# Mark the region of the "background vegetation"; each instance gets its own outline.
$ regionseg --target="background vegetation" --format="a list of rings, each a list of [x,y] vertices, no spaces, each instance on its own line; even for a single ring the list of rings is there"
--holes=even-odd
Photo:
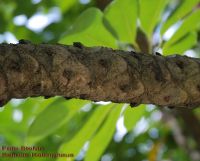
[[[104,161],[154,161],[158,160],[169,161],[198,161],[200,157],[200,142],[199,138],[200,134],[199,122],[200,110],[173,110],[162,108],[158,108],[152,105],[141,105],[137,108],[132,108],[127,104],[119,104],[108,102],[93,102],[86,100],[73,99],[67,100],[61,97],[57,97],[46,99],[42,97],[36,98],[28,98],[21,100],[13,99],[0,110],[0,146],[40,146],[46,149],[42,151],[38,151],[38,153],[55,153],[57,152],[72,153],[76,156],[72,159],[91,161],[99,160]],[[13,43],[17,43],[19,39],[25,39],[30,40],[35,43],[56,43],[71,44],[74,42],[80,42],[87,46],[102,46],[111,47],[115,49],[132,50],[153,54],[158,51],[166,56],[174,53],[197,57],[200,55],[199,44],[200,16],[199,4],[199,0],[114,0],[110,4],[111,0],[40,0],[2,0],[0,3],[0,42]],[[27,160],[48,161],[55,160],[60,161],[64,158],[13,158],[16,161]],[[12,158],[5,158],[1,157],[0,161],[10,161]],[[16,151],[7,151],[11,153]]]

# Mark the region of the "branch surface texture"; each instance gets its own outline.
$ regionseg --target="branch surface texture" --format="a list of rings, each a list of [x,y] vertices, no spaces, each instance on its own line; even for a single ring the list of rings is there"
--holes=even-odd
[[[164,57],[159,55],[144,54],[124,51],[101,47],[85,47],[79,43],[74,43],[73,47],[59,44],[33,44],[0,44],[0,98],[1,102],[6,102],[12,98],[24,98],[34,96],[55,96],[57,95],[72,98],[78,98],[87,99],[95,101],[105,101],[122,102],[134,104],[153,104],[163,106],[192,107],[196,107],[200,105],[200,59],[176,55]]]

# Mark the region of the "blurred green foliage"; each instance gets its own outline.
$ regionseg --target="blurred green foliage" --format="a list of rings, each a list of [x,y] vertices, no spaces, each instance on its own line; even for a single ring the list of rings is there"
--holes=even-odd
[[[22,100],[12,100],[0,110],[0,146],[37,146],[46,148],[36,153],[72,153],[76,156],[68,159],[92,161],[100,160],[105,161],[120,161],[124,160],[129,161],[145,161],[164,160],[189,161],[190,157],[186,152],[184,148],[179,147],[167,122],[163,121],[162,112],[151,105],[141,105],[137,108],[132,108],[128,105],[124,104],[93,102],[86,100],[73,99],[67,100],[61,97],[57,97],[46,99],[42,97],[36,98],[29,98]],[[54,43],[59,42],[65,44],[71,44],[78,41],[87,46],[105,46],[117,49],[130,50],[134,50],[140,52],[144,52],[144,47],[143,43],[147,41],[149,48],[146,50],[150,53],[159,51],[166,55],[177,53],[182,54],[189,51],[199,56],[199,41],[200,19],[199,0],[131,0],[113,0],[102,12],[98,7],[95,0],[88,1],[70,0],[65,1],[61,0],[6,0],[0,2],[0,42],[12,42],[21,39],[27,39],[37,43],[45,42]],[[25,160],[43,161],[66,160],[66,158],[47,158],[43,157],[33,158],[12,158],[0,157],[0,161],[7,161],[14,160],[18,161]],[[195,141],[189,138],[186,143],[195,148]],[[43,19],[39,21],[38,17],[33,24],[31,21],[35,15],[41,15]],[[194,111],[198,117],[199,110]],[[9,153],[18,151],[5,151]]]

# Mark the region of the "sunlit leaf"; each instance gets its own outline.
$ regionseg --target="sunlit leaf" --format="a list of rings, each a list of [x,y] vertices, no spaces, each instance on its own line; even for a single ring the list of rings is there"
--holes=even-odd
[[[184,16],[185,16],[190,12],[191,12],[194,7],[199,3],[199,0],[182,0],[180,5],[178,6],[177,7],[173,13],[172,11],[172,13],[165,22],[161,29],[161,34],[163,35],[167,29],[178,21],[184,18]]]
[[[140,11],[140,16],[141,27],[143,30],[147,35],[149,39],[151,39],[153,30],[154,30],[157,24],[161,19],[161,14],[162,16],[163,11],[168,3],[170,1],[168,0],[141,0],[139,1]]]
[[[23,128],[22,126],[18,126],[18,123],[14,121],[13,117],[14,113],[14,105],[10,102],[3,106],[5,107],[0,108],[0,119],[1,123],[0,125],[0,129],[1,145],[6,142],[10,142],[16,145],[18,145],[22,144],[22,140],[19,136],[18,134],[21,133],[21,132]],[[16,128],[17,127],[19,128]]]
[[[68,142],[62,144],[59,150],[60,153],[72,153],[76,156],[79,152],[83,146],[92,136],[94,134],[105,119],[107,115],[115,104],[111,104],[113,103],[109,104],[104,106],[103,105],[98,107],[97,108],[94,112],[90,117],[89,119],[76,135]],[[66,160],[62,158],[58,158],[58,161],[64,161]],[[75,158],[71,158],[72,161]]]
[[[173,35],[165,44],[165,47],[169,47],[170,46],[176,42],[190,32],[197,30],[199,30],[200,28],[200,10],[198,10],[194,12],[189,16],[185,19],[180,27]]]
[[[108,30],[104,27],[103,22],[103,14],[99,9],[93,8],[89,8],[89,9],[83,12],[78,18],[75,22],[63,37],[61,38],[59,42],[65,44],[73,44],[73,42],[80,42],[87,46],[104,46],[116,48],[116,41],[115,39]]]
[[[42,139],[53,132],[64,124],[71,119],[75,112],[88,102],[89,101],[87,101],[72,99],[68,101],[62,98],[59,98],[44,109],[36,118],[30,127],[28,134],[27,142],[30,143],[34,143]]]
[[[71,7],[78,2],[76,1],[78,0],[69,0],[65,1],[61,0],[54,0],[57,5],[58,5],[62,12],[65,12]]]
[[[132,130],[133,128],[136,124],[142,117],[143,116],[145,115],[146,107],[145,105],[141,105],[135,108],[131,108],[129,105],[128,109],[127,107],[124,113],[124,122],[125,126],[128,131]]]
[[[197,33],[195,32],[191,32],[193,33],[189,33],[187,34],[182,38],[175,43],[168,47],[167,48],[164,44],[163,49],[163,53],[164,55],[177,54],[181,54],[188,49],[189,49],[195,45],[196,43],[197,45]]]
[[[26,99],[21,103],[16,106],[16,110],[20,110],[22,113],[22,120],[20,121],[20,125],[24,127],[24,129],[26,129],[26,131],[25,131],[26,133],[30,123],[30,119],[31,120],[34,118],[50,104],[57,99],[56,97],[48,98],[50,99],[45,99],[42,97],[36,97],[34,98],[28,98]]]
[[[137,0],[115,0],[106,8],[105,12],[105,16],[114,30],[115,30],[119,40],[123,42],[132,43],[130,44],[135,44],[136,33],[137,19],[137,14],[138,10],[137,5]]]
[[[108,116],[105,122],[98,132],[97,133],[92,139],[90,143],[89,144],[89,148],[86,154],[85,161],[96,161],[100,160],[100,157],[104,151],[111,140],[116,128],[116,123],[120,115],[121,110],[123,106],[123,104],[120,104],[115,107],[114,108]]]

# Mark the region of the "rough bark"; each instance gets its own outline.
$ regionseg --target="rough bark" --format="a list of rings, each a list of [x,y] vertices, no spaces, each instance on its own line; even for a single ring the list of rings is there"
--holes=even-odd
[[[200,105],[200,59],[176,55],[165,57],[158,55],[154,55],[130,52],[101,47],[83,47],[80,43],[74,43],[73,47],[59,44],[33,44],[0,44],[0,98],[1,102],[5,102],[12,98],[24,98],[34,96],[63,96],[69,98],[79,98],[97,101],[104,101],[123,102],[135,104],[153,104],[163,106],[190,107],[196,107]]]

